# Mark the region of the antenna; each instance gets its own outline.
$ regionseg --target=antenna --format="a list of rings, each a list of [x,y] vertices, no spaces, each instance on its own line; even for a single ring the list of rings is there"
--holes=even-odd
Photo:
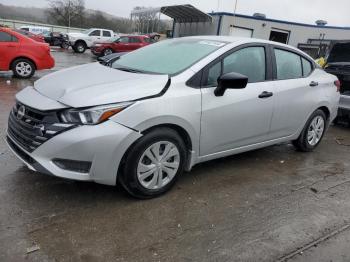
[[[238,2],[238,0],[235,0],[234,9],[233,20],[233,24],[234,26],[234,22],[236,14]]]

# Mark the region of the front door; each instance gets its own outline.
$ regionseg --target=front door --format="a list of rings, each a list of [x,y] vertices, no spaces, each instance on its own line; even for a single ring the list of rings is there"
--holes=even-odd
[[[240,49],[228,55],[221,60],[217,61],[210,67],[204,71],[204,81],[202,91],[202,107],[201,130],[200,155],[204,156],[259,143],[266,141],[269,132],[274,105],[273,88],[273,84],[268,81],[265,46],[254,46]],[[215,97],[214,92],[217,85],[217,79],[221,74],[236,72],[248,76],[249,82],[245,89],[228,89],[222,97]]]
[[[93,31],[89,34],[89,35],[92,42],[93,43],[98,42],[102,42],[101,34],[101,30],[97,30],[97,29]]]

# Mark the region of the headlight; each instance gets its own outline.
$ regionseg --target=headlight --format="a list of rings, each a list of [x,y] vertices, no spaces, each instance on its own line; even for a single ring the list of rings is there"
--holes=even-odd
[[[76,109],[72,109],[64,111],[60,114],[60,119],[65,123],[81,124],[88,125],[93,125],[101,123],[107,120],[114,115],[120,112],[134,103],[121,103],[119,104],[101,106],[80,110]]]
[[[101,47],[102,45],[103,44],[95,43],[94,46],[97,47]]]

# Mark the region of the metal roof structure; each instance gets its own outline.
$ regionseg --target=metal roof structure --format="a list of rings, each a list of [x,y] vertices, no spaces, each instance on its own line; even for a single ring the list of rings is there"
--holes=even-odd
[[[176,23],[182,23],[203,22],[212,22],[212,17],[191,5],[187,4],[189,5],[181,5],[165,6],[160,8],[161,13],[174,19]]]

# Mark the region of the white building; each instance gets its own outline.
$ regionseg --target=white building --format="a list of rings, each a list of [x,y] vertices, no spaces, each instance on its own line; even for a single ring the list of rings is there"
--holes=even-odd
[[[179,37],[195,35],[222,35],[241,36],[257,38],[276,41],[288,44],[299,48],[307,52],[311,55],[315,57],[325,52],[325,50],[330,41],[335,40],[350,40],[350,27],[342,27],[326,26],[326,22],[321,20],[314,25],[278,20],[266,18],[263,14],[258,14],[251,16],[221,12],[217,13],[204,14],[204,13],[190,5],[181,6],[183,12],[180,12],[180,6],[166,7],[164,13],[174,19],[173,32],[173,37]],[[188,8],[187,12],[184,7]]]

